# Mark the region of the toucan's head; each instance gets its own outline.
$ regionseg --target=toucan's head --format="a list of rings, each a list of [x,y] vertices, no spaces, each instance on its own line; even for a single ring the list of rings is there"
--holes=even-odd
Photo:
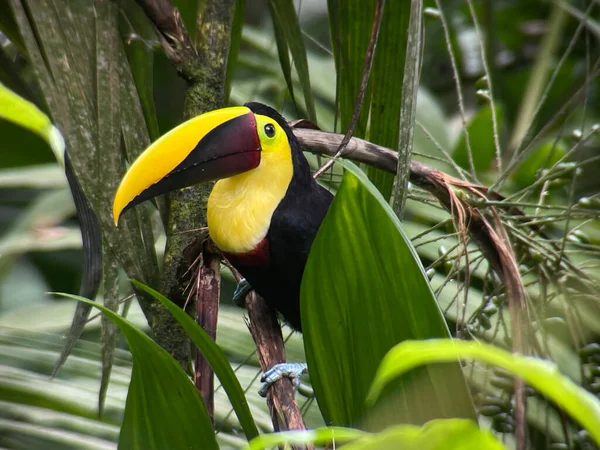
[[[248,103],[244,106],[224,108],[206,113],[186,121],[163,136],[142,153],[132,165],[121,182],[115,196],[113,207],[113,215],[116,225],[124,211],[144,201],[165,193],[202,182],[226,178],[251,171],[271,161],[288,160],[294,164],[294,174],[300,169],[310,175],[307,163],[302,155],[294,135],[281,115],[268,106],[258,103]]]

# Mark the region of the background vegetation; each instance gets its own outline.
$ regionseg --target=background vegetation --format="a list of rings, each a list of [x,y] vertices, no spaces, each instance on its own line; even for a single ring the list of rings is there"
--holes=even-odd
[[[491,187],[506,198],[475,199],[457,189],[460,198],[477,207],[495,206],[512,243],[527,292],[524,319],[529,325],[528,353],[555,362],[562,373],[595,396],[600,390],[600,309],[598,291],[600,240],[600,195],[598,143],[599,5],[594,0],[425,1],[423,65],[418,93],[412,153],[415,159],[461,179]],[[124,339],[94,311],[72,355],[53,381],[49,377],[62,349],[75,307],[74,301],[46,295],[47,291],[77,293],[82,273],[81,237],[72,200],[61,168],[41,138],[7,121],[0,121],[0,228],[0,446],[11,448],[115,448],[134,360]],[[221,98],[191,97],[143,10],[133,1],[0,0],[0,82],[47,113],[61,130],[74,157],[74,167],[95,210],[106,212],[124,163],[190,114],[219,106]],[[234,42],[226,71],[228,88],[221,93],[231,105],[254,99],[272,105],[289,119],[312,118],[324,130],[345,133],[351,122],[373,23],[374,2],[294,2],[300,28],[283,1],[230,1],[235,18],[224,42],[207,49],[197,17],[211,17],[210,2],[173,1],[200,54],[210,59],[210,51]],[[411,185],[403,214],[403,228],[417,250],[453,336],[482,340],[510,350],[514,345],[505,288],[475,244],[462,247],[451,217],[430,193]],[[161,218],[149,204],[119,230],[110,227],[110,214],[103,213],[105,261],[101,301],[124,315],[139,328],[160,339],[163,310],[142,309],[130,297],[129,275],[158,288],[165,238]],[[393,149],[402,148],[400,117],[402,95],[409,99],[402,42],[409,22],[408,2],[386,2],[369,85],[354,135]],[[274,428],[263,399],[257,396],[259,371],[253,343],[244,322],[243,311],[231,305],[234,280],[224,269],[217,339],[246,392],[252,416],[261,432]],[[515,405],[510,374],[478,363],[464,367],[483,428],[490,428],[507,447],[515,446]],[[527,446],[531,448],[594,448],[588,431],[539,391],[527,388]],[[224,447],[247,443],[224,390],[217,384],[215,400],[216,439]],[[310,428],[326,425],[313,397],[298,396],[305,423]],[[288,361],[305,361],[302,337],[284,328]],[[387,199],[393,188],[394,176],[365,167],[367,174]],[[337,165],[320,179],[333,190],[338,190],[343,170]],[[403,269],[390,261],[378,261],[402,279]],[[176,353],[180,341],[173,339],[171,351],[181,362],[188,353]],[[317,156],[308,155],[315,170],[323,161]],[[170,298],[184,294],[167,285]],[[99,391],[104,406],[101,420],[98,416]],[[366,222],[376,236],[379,223]]]

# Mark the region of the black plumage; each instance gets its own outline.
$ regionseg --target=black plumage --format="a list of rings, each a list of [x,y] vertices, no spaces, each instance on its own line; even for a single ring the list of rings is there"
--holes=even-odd
[[[248,103],[245,105],[255,113],[271,117],[285,130],[292,153],[293,174],[292,179],[284,197],[274,212],[266,238],[265,250],[268,254],[264,264],[253,264],[251,259],[227,255],[232,263],[271,307],[275,308],[294,329],[301,331],[300,306],[300,289],[302,277],[311,246],[332,201],[333,195],[314,180],[308,162],[303,154],[298,141],[284,118],[274,109],[259,103]]]

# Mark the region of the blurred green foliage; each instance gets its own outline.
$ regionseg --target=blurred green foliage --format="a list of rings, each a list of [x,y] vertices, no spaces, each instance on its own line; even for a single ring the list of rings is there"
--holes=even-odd
[[[507,151],[548,26],[548,18],[555,3],[539,0],[473,1],[482,36],[478,36],[467,1],[453,0],[442,2],[451,40],[447,43],[437,10],[431,8],[425,15],[425,50],[414,143],[414,158],[457,176],[473,176],[496,189],[530,217],[524,219],[508,211],[504,217],[518,256],[536,322],[532,325],[540,345],[536,355],[554,360],[562,372],[596,395],[600,390],[600,298],[587,287],[599,283],[600,189],[597,126],[599,121],[598,38],[591,26],[597,26],[600,7],[587,0],[569,2],[580,15],[569,14],[558,34],[557,48],[550,56],[544,97],[536,99],[534,121],[518,152],[511,154]],[[70,195],[50,150],[42,139],[8,122],[0,121],[0,446],[11,448],[115,448],[131,371],[132,356],[123,339],[119,341],[104,414],[100,420],[96,414],[101,362],[99,319],[92,319],[70,360],[54,381],[47,378],[63,344],[60,337],[69,328],[74,302],[45,295],[49,291],[75,292],[81,276],[81,249],[77,220]],[[509,322],[503,291],[476,248],[469,243],[470,284],[465,294],[465,262],[449,217],[426,192],[411,189],[403,229],[412,238],[453,335],[478,337],[502,347],[510,347]],[[254,100],[271,104],[290,120],[305,115],[308,109],[304,99],[307,73],[298,78],[292,54],[290,79],[286,82],[266,0],[246,8],[241,45],[231,84],[231,104]],[[164,55],[150,25],[136,3],[118,2],[120,35],[134,78],[149,136],[154,139],[181,121],[186,87]],[[344,132],[348,120],[347,104],[340,119],[335,105],[354,103],[349,93],[342,102],[336,91],[336,74],[325,2],[303,0],[300,19],[315,110],[321,129]],[[253,344],[242,321],[242,312],[229,304],[234,281],[225,275],[217,343],[223,348],[247,393],[253,417],[261,431],[273,430],[266,407],[256,393],[257,360],[252,354]],[[0,82],[49,112],[10,7],[19,2],[0,0]],[[503,437],[509,448],[514,424],[506,378],[484,367],[468,367],[465,372],[475,393],[481,422]],[[571,441],[574,448],[593,448],[586,433],[538,394],[529,398],[529,447],[541,449]],[[222,388],[217,390],[216,406],[217,439],[223,447],[246,444]],[[308,427],[325,425],[313,398],[301,401]],[[447,45],[455,53],[466,117],[461,117]],[[194,32],[196,1],[175,1],[189,30]],[[300,336],[294,334],[286,343],[289,361],[305,360]],[[490,104],[477,90],[495,98],[498,136],[493,136]],[[135,301],[127,315],[139,328],[148,329]],[[334,190],[339,186],[341,170],[336,167],[323,182]],[[153,222],[159,256],[164,237],[158,220]],[[475,172],[471,175],[463,122],[469,135]],[[542,226],[549,239],[541,241],[526,225]],[[502,148],[502,171],[496,161],[496,138]],[[287,83],[294,85],[298,106],[291,103]],[[123,275],[120,292],[124,298],[130,288]],[[486,50],[490,71],[486,75],[481,49]],[[307,154],[314,168],[321,159]],[[425,7],[436,8],[436,1],[426,0]],[[393,54],[391,42],[383,49]]]

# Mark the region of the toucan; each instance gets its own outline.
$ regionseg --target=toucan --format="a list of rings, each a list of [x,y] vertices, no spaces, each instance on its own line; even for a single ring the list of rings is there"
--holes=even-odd
[[[242,106],[225,108],[202,114],[183,123],[154,142],[131,166],[122,180],[115,196],[113,210],[115,225],[126,210],[158,195],[206,181],[217,180],[208,198],[207,217],[209,235],[232,265],[243,275],[251,287],[282,315],[286,322],[296,330],[301,331],[300,302],[300,288],[302,277],[312,243],[334,197],[312,177],[309,165],[294,134],[284,118],[275,110],[261,103],[251,102]]]

